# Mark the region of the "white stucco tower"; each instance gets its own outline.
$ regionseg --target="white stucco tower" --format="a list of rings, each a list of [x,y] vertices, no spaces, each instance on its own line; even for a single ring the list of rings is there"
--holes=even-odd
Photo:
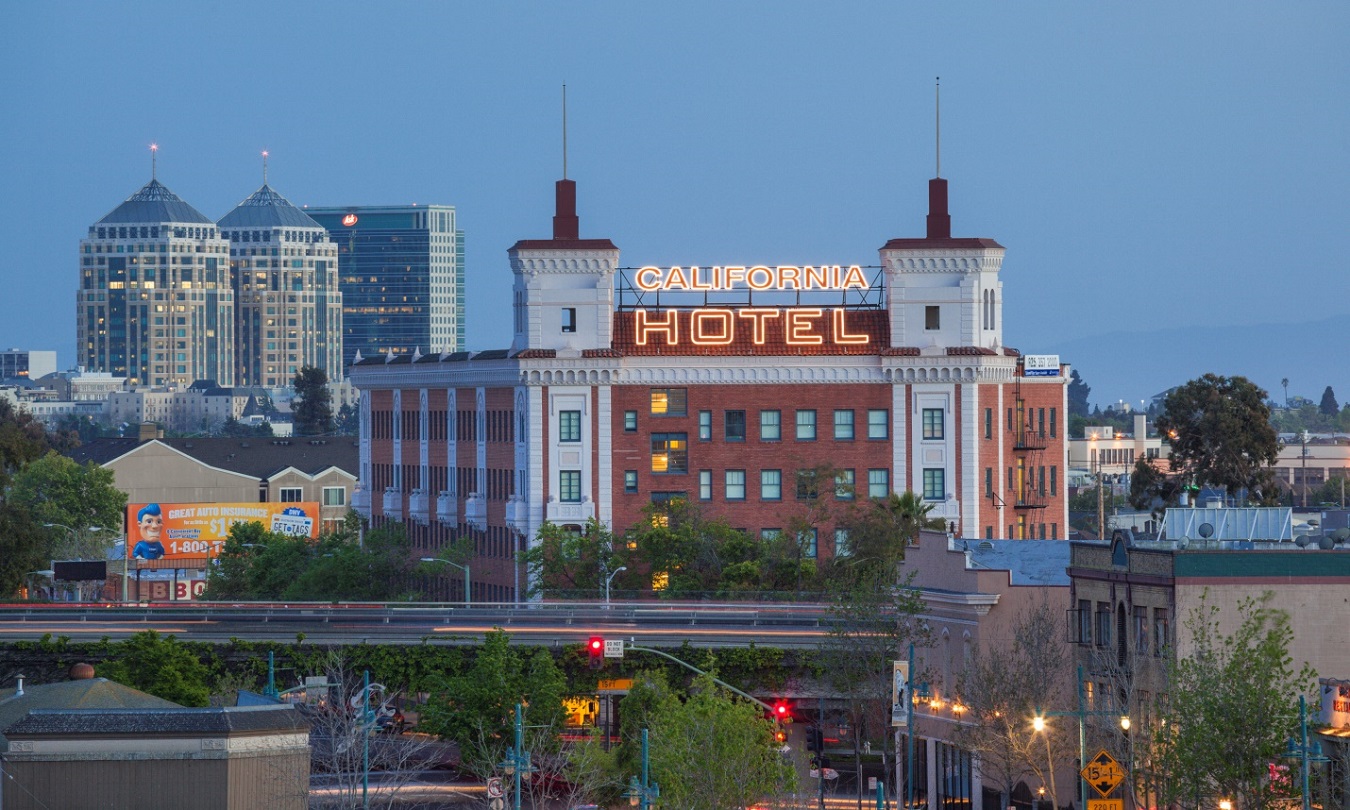
[[[521,240],[507,252],[515,279],[513,289],[513,354],[529,350],[556,350],[560,357],[577,356],[582,350],[610,349],[613,326],[614,277],[619,263],[619,251],[609,239],[580,239],[576,203],[576,181],[564,179],[556,182],[556,207],[552,240]]]

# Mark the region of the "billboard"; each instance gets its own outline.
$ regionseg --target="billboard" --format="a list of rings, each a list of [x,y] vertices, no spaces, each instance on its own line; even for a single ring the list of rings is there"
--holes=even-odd
[[[319,527],[319,504],[315,502],[270,503],[200,503],[178,504],[143,503],[129,504],[127,508],[127,553],[130,558],[149,560],[214,557],[226,539],[232,526],[237,523],[260,522],[268,531],[294,536],[317,538]]]
[[[1025,355],[1024,360],[1024,376],[1029,377],[1045,376],[1050,377],[1059,377],[1061,373],[1060,359],[1058,355]]]

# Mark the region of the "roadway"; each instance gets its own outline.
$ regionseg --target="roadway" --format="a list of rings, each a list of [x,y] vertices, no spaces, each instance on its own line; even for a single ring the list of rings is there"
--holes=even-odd
[[[621,637],[630,643],[664,646],[745,647],[751,645],[787,648],[816,648],[829,634],[829,614],[822,606],[810,604],[614,602],[608,607],[600,602],[505,604],[425,604],[235,603],[189,602],[130,605],[57,603],[0,605],[0,641],[35,640],[47,635],[84,639],[124,639],[145,629],[175,635],[185,640],[221,642],[236,638],[253,641],[294,641],[300,633],[310,642],[328,644],[443,644],[478,645],[484,634],[501,627],[518,643],[552,646],[582,642],[589,636]]]

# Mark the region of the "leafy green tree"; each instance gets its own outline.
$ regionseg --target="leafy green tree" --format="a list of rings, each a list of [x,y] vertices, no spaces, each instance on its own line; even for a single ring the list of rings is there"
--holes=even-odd
[[[1071,374],[1070,381],[1067,392],[1068,400],[1068,412],[1071,417],[1075,415],[1085,417],[1089,416],[1089,396],[1091,388],[1082,379],[1077,369],[1074,369]]]
[[[1169,437],[1172,449],[1171,470],[1185,473],[1197,484],[1224,488],[1231,494],[1245,493],[1250,501],[1271,505],[1278,501],[1279,491],[1272,469],[1279,450],[1278,438],[1271,424],[1266,392],[1242,376],[1229,377],[1207,374],[1175,389],[1166,396],[1162,413],[1156,421],[1159,432]]]
[[[567,684],[547,650],[536,650],[528,655],[522,648],[512,647],[507,633],[499,628],[486,634],[473,663],[464,673],[445,677],[435,689],[422,713],[419,725],[423,730],[459,743],[463,765],[470,771],[481,776],[492,774],[514,740],[514,709],[516,704],[525,704],[524,725],[553,729],[552,742],[537,740],[537,746],[554,746],[563,718],[562,698]]]
[[[300,436],[317,435],[331,432],[333,425],[333,413],[331,393],[327,386],[329,381],[324,369],[312,366],[304,366],[298,370],[292,382],[295,398],[292,409],[295,435]]]
[[[1168,508],[1179,504],[1181,494],[1185,488],[1185,481],[1182,475],[1166,473],[1158,469],[1145,458],[1141,456],[1136,462],[1130,481],[1130,492],[1128,498],[1130,505],[1138,510],[1148,510],[1159,517]],[[1091,508],[1095,510],[1095,489],[1092,489],[1094,503]],[[1071,510],[1079,507],[1071,505]]]
[[[1314,694],[1316,674],[1305,664],[1297,670],[1288,652],[1294,636],[1287,613],[1269,607],[1270,593],[1258,600],[1244,599],[1238,606],[1239,629],[1227,636],[1220,629],[1220,609],[1209,601],[1207,592],[1185,622],[1186,637],[1168,667],[1169,703],[1166,709],[1167,723],[1153,730],[1150,755],[1160,780],[1160,802],[1192,803],[1199,796],[1203,806],[1217,806],[1219,797],[1231,799],[1238,810],[1257,810],[1297,797],[1296,779],[1284,785],[1268,778],[1269,764],[1280,760],[1286,741],[1298,731],[1298,695]]]
[[[349,402],[339,407],[335,420],[333,431],[336,435],[355,436],[359,435],[359,410]]]
[[[605,572],[612,572],[625,565],[624,555],[616,553],[613,535],[600,521],[591,518],[579,533],[569,530],[560,525],[546,522],[538,531],[535,541],[525,553],[525,561],[531,585],[531,594],[567,598],[595,598],[603,591]]]
[[[1332,387],[1328,385],[1323,392],[1319,406],[1319,413],[1328,417],[1334,417],[1339,414],[1340,408],[1336,398]]]
[[[662,806],[694,810],[720,810],[750,806],[764,799],[784,794],[791,784],[792,768],[777,751],[772,724],[755,704],[734,699],[709,678],[701,677],[688,700],[663,702],[656,712],[650,734],[650,757],[653,776],[660,788]]]
[[[929,517],[934,505],[925,501],[911,490],[900,494],[892,492],[882,498],[866,499],[856,503],[851,511],[841,516],[840,522],[847,532],[848,545],[846,554],[835,553],[834,565],[835,573],[863,568],[877,568],[884,571],[895,572],[904,558],[906,547],[916,541],[921,529],[944,530],[948,527],[943,519]]]
[[[253,437],[269,437],[274,436],[270,422],[262,422],[256,426],[243,423],[230,416],[220,426],[216,432],[219,436],[244,438]]]
[[[115,488],[113,472],[92,462],[82,465],[53,451],[31,462],[14,475],[9,496],[27,507],[35,521],[47,526],[49,540],[43,553],[53,559],[104,559],[124,518],[127,495]]]
[[[13,478],[24,466],[42,457],[50,448],[48,437],[41,423],[26,411],[15,409],[8,400],[0,398],[0,594],[13,594],[23,583],[26,574],[31,571],[45,569],[51,561],[46,552],[48,537],[26,502],[11,492]]]
[[[207,707],[211,697],[209,670],[192,650],[179,642],[174,635],[163,636],[153,630],[136,634],[118,646],[116,658],[101,665],[98,673],[103,677],[187,707]]]

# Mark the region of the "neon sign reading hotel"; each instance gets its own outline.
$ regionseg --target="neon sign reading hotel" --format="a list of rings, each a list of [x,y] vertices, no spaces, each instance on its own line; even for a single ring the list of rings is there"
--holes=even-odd
[[[635,287],[645,292],[670,291],[719,291],[736,289],[743,286],[756,291],[787,291],[868,289],[869,285],[860,266],[851,265],[846,268],[840,265],[806,266],[740,266],[728,265],[705,268],[673,266],[667,269],[650,266],[640,267],[634,278]]]
[[[847,307],[797,306],[705,306],[688,309],[633,309],[631,340],[636,347],[679,346],[710,348],[751,344],[755,347],[778,346],[799,348],[815,346],[862,347],[874,342],[874,329],[851,326]],[[746,289],[763,292],[791,292],[866,291],[872,289],[860,265],[788,266],[729,266],[641,267],[633,276],[634,287],[644,292],[721,292]]]

